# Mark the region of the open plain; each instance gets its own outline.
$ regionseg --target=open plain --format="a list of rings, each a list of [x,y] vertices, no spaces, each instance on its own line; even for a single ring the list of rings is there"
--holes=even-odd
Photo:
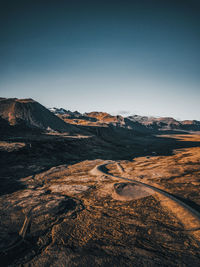
[[[61,150],[66,144],[63,136],[55,137],[57,150],[53,149],[54,144],[51,139],[51,148],[55,155],[51,162],[52,166],[45,165],[45,155],[36,156],[39,148],[35,148],[37,142],[48,147],[47,142],[51,136],[39,141],[32,140],[7,141],[7,147],[5,140],[1,142],[1,153],[7,153],[7,159],[19,153],[17,161],[12,160],[13,165],[7,175],[11,175],[14,169],[16,179],[9,179],[2,170],[3,180],[8,179],[7,185],[15,184],[15,190],[8,188],[6,194],[2,192],[0,200],[1,211],[0,218],[1,245],[0,249],[1,261],[6,266],[199,266],[200,260],[199,248],[200,244],[200,200],[199,196],[200,174],[200,136],[192,134],[188,135],[172,135],[157,137],[167,140],[167,146],[171,143],[171,153],[163,155],[162,151],[155,152],[157,146],[155,141],[153,150],[147,155],[142,155],[143,147],[140,156],[137,148],[137,154],[130,159],[131,154],[125,159],[115,158],[114,151],[112,158],[98,159],[88,159],[84,152],[78,154],[80,158],[68,159],[66,154],[66,161],[60,156],[60,165],[56,158],[59,154],[58,143],[62,141]],[[27,171],[27,175],[22,175],[23,166],[29,163],[29,159],[34,163]],[[174,140],[181,143],[181,147],[173,150]],[[77,142],[84,142],[84,146],[90,146],[89,140],[81,139]],[[76,145],[72,153],[75,157]],[[35,156],[36,162],[32,161]],[[134,155],[134,151],[130,151]]]

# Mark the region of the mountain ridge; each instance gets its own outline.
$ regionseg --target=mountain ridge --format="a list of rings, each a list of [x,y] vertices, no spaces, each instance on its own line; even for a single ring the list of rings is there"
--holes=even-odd
[[[36,101],[30,98],[30,99],[5,98],[4,98],[0,100],[0,118],[7,122],[9,126],[13,126],[14,127],[19,126],[27,128],[35,128],[43,130],[47,130],[50,129],[54,131],[67,132],[65,131],[74,132],[79,132],[79,130],[76,126],[68,124],[55,115],[42,105]]]
[[[120,115],[112,115],[106,112],[101,112],[97,111],[89,112],[81,114],[81,113],[76,111],[74,112],[67,110],[64,111],[61,107],[62,113],[56,111],[60,109],[58,109],[55,111],[51,109],[50,110],[57,115],[62,119],[68,123],[78,125],[101,126],[113,126],[126,128],[131,129],[137,129],[139,128],[145,131],[159,131],[170,130],[193,131],[200,131],[200,121],[196,120],[178,120],[171,117],[161,117],[145,116],[135,115],[124,117]]]
[[[117,129],[126,129],[141,133],[161,133],[167,131],[200,131],[200,121],[196,120],[186,120],[180,121],[170,117],[152,117],[135,115],[124,117],[120,115],[112,115],[106,112],[100,112],[98,111],[81,113],[77,111],[72,111],[61,108],[50,108],[48,109],[36,101],[30,98],[23,99],[13,98],[2,98],[0,100],[0,108],[1,128],[9,128],[9,130],[13,127],[35,129],[39,129],[43,131],[48,131],[69,132],[72,134],[83,133],[89,129],[90,132],[91,126],[96,127],[113,127]]]

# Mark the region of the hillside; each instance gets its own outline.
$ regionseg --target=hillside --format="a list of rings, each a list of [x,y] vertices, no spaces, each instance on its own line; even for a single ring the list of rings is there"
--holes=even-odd
[[[189,120],[179,121],[171,117],[152,117],[136,115],[125,117],[118,115],[115,116],[105,112],[91,112],[82,114],[76,111],[74,112],[60,108],[52,108],[49,110],[66,122],[72,124],[86,126],[90,126],[107,127],[112,126],[120,128],[124,128],[145,133],[154,133],[162,131],[200,131],[200,121],[194,120]]]
[[[72,124],[83,126],[92,126],[102,128],[106,128],[111,127],[111,128],[116,130],[117,129],[119,130],[120,128],[134,131],[136,133],[144,134],[148,133],[152,133],[152,131],[145,126],[140,123],[136,121],[135,122],[124,117],[120,115],[115,116],[105,112],[91,112],[82,114],[76,111],[74,112],[67,110],[61,109],[63,108],[58,109],[52,108],[51,111],[52,112],[60,118],[64,120],[66,122]],[[98,132],[103,131],[105,132],[105,129],[98,129]]]
[[[74,133],[79,132],[78,128],[72,125],[66,123],[51,112],[46,108],[37,102],[32,99],[23,99],[11,98],[5,99],[7,98],[0,98],[0,118],[9,124],[9,126],[15,126],[25,128],[37,128],[43,130],[50,130],[61,132],[70,132]]]

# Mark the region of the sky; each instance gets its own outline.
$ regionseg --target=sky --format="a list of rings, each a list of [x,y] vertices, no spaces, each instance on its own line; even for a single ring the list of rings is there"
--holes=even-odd
[[[169,116],[178,119],[195,119],[200,120],[200,52],[200,4],[199,0],[105,0],[55,0],[25,0],[27,1],[1,0],[0,5],[0,97],[32,98],[47,107],[61,107],[82,112],[97,111],[104,111],[114,114],[121,114],[125,116],[134,114],[154,116]]]

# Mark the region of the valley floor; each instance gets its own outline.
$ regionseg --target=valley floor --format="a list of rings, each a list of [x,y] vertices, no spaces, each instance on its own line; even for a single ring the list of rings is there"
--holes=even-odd
[[[31,166],[25,175],[16,175],[19,186],[14,190],[7,190],[0,198],[0,254],[2,266],[160,266],[200,266],[200,195],[199,191],[200,181],[200,135],[190,135],[173,135],[162,137],[173,141],[180,142],[183,146],[176,146],[172,153],[162,153],[162,146],[158,151],[152,147],[151,153],[146,153],[142,146],[143,154],[127,159],[119,158],[95,159],[91,158],[83,160],[72,158],[65,163],[58,160],[53,167],[44,164],[45,168],[36,170],[31,174]],[[0,143],[0,149],[6,153],[13,153],[13,151],[22,151],[27,146],[27,142],[10,142],[7,146],[5,140]],[[5,170],[2,175],[5,182],[6,176]],[[66,153],[70,154],[71,146]],[[10,174],[8,170],[8,179],[11,179]],[[16,166],[20,169],[20,161]],[[43,158],[49,157],[44,153]],[[150,185],[149,189],[143,185]],[[56,162],[52,160],[52,165]],[[12,181],[6,185],[11,185]]]

